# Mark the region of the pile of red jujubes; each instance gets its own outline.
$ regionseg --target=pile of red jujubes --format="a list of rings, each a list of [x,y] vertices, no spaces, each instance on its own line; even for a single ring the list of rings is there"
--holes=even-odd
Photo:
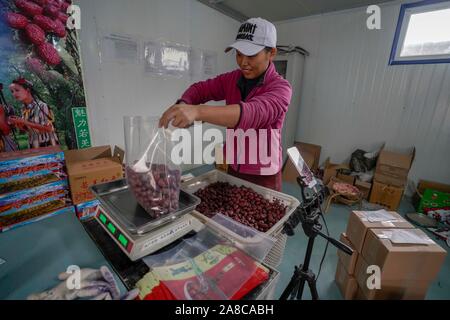
[[[126,168],[126,175],[129,186],[139,204],[149,213],[151,217],[156,218],[178,209],[179,205],[179,197],[181,178],[181,172],[177,169],[170,170],[168,166],[161,164],[152,164],[148,172],[138,172],[128,165]]]
[[[10,27],[18,30],[20,39],[27,43],[31,43],[40,59],[44,62],[51,66],[57,65],[61,62],[61,58],[58,52],[51,43],[47,41],[49,35],[53,35],[59,38],[66,38],[66,26],[68,18],[67,14],[67,9],[71,4],[71,0],[13,0],[18,12],[6,12],[6,20]]]
[[[267,231],[281,219],[286,214],[286,207],[277,199],[271,202],[250,188],[244,186],[238,187],[225,182],[216,182],[193,193],[201,199],[201,203],[197,206],[196,210],[209,217],[219,213],[223,214],[233,219],[238,222],[263,232]]]

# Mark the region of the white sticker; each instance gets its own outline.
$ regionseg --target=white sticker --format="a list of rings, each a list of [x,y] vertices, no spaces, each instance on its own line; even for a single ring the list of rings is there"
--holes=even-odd
[[[183,183],[195,177],[192,173],[190,173],[188,174],[182,175],[181,178],[181,182]]]
[[[389,238],[392,243],[397,244],[432,244],[435,242],[429,238],[429,237],[425,235],[420,235],[413,232],[415,231],[410,230],[394,229],[390,238]]]
[[[395,227],[395,224],[390,221],[383,221],[381,222],[382,226],[387,227]]]
[[[191,220],[188,220],[175,225],[171,228],[164,232],[152,238],[145,242],[143,246],[141,251],[144,251],[152,246],[160,243],[169,239],[173,237],[182,231],[190,227],[191,225]]]
[[[0,259],[0,265],[2,265],[6,263],[6,261],[1,258]]]
[[[364,213],[369,222],[376,222],[391,221],[397,218],[387,211],[383,209],[382,210],[374,211],[365,211]]]

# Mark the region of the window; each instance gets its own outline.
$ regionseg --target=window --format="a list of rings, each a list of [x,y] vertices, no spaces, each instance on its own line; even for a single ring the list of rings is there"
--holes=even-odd
[[[405,4],[401,6],[399,18],[390,58],[390,65],[407,64],[449,63],[450,63],[450,1],[436,0],[426,0],[415,3]]]

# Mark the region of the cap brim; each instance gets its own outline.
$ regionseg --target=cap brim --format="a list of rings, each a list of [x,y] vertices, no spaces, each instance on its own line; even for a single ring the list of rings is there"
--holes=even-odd
[[[254,44],[250,42],[244,41],[237,41],[225,49],[225,52],[229,52],[230,50],[235,49],[247,56],[251,56],[255,55],[265,48],[264,46]]]

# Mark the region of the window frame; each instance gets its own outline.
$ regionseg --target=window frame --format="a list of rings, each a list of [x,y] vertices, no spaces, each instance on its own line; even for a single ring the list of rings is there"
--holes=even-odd
[[[427,64],[450,63],[450,54],[440,55],[414,56],[403,58],[399,56],[400,49],[399,44],[403,45],[405,38],[411,15],[423,7],[430,7],[425,10],[420,10],[421,14],[430,11],[434,11],[441,7],[450,9],[450,1],[446,0],[424,0],[418,2],[405,4],[401,5],[400,11],[392,47],[390,56],[389,65],[400,65],[423,64]]]

